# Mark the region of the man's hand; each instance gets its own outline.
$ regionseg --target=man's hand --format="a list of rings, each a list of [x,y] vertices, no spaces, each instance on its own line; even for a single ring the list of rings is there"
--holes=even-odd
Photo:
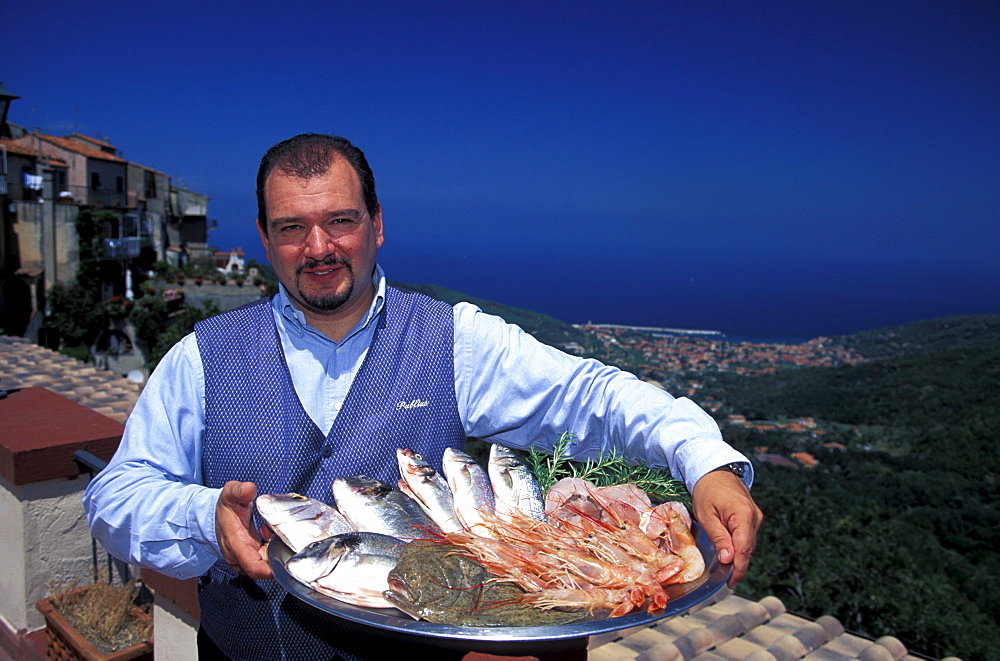
[[[747,488],[739,477],[731,472],[723,470],[717,470],[708,473],[696,483],[692,494],[693,514],[712,542],[722,563],[734,563],[734,572],[727,583],[733,589],[745,574],[755,547],[757,533],[764,515],[754,502]]]
[[[225,484],[216,505],[216,535],[224,559],[234,571],[254,579],[272,579],[273,576],[267,561],[267,548],[257,538],[252,528],[253,504],[257,494],[256,486],[250,482],[229,481]]]

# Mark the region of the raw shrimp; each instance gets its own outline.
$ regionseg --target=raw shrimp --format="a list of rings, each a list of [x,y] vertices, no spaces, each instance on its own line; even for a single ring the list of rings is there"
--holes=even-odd
[[[683,583],[692,581],[699,577],[705,568],[704,560],[690,529],[690,517],[685,506],[678,502],[668,502],[646,511],[640,524],[641,529],[652,539],[660,540],[669,551],[681,557],[686,563],[683,569],[667,582],[671,583]]]
[[[492,529],[497,539],[483,538],[467,533],[445,533],[445,539],[468,550],[492,573],[501,579],[513,581],[530,592],[558,590],[570,590],[578,607],[592,607],[585,604],[603,604],[594,608],[610,608],[627,613],[649,599],[649,610],[663,609],[667,602],[667,595],[655,576],[652,568],[633,558],[623,563],[603,560],[593,552],[593,535],[575,535],[540,521],[516,516],[512,522],[492,521]]]
[[[561,589],[546,590],[525,595],[525,602],[543,609],[584,609],[589,613],[601,610],[612,609],[610,616],[615,617],[626,614],[642,606],[646,599],[645,595],[642,590],[635,588],[623,588],[619,589],[591,589],[587,590]]]
[[[613,617],[645,606],[651,613],[664,608],[668,600],[664,585],[691,581],[703,574],[705,563],[690,531],[685,508],[677,502],[653,508],[643,492],[632,485],[599,489],[583,479],[572,479],[553,487],[547,500],[547,522],[515,511],[504,516],[484,514],[482,527],[490,535],[484,538],[468,530],[444,533],[440,538],[463,549],[462,553],[479,561],[499,581],[512,581],[528,592],[524,601],[544,609],[610,610]]]

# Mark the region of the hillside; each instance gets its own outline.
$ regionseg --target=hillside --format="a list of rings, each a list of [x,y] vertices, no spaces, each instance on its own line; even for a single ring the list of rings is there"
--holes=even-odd
[[[1000,344],[977,347],[968,346],[914,353],[853,366],[789,370],[749,380],[733,378],[726,381],[726,398],[729,404],[751,418],[808,416],[855,425],[894,424],[912,426],[934,426],[964,424],[970,419],[996,415],[1000,399]]]
[[[870,360],[877,360],[930,351],[961,347],[982,347],[1000,344],[1000,315],[978,315],[940,318],[861,332],[846,336],[834,337],[834,341],[856,350]]]
[[[574,344],[579,345],[585,354],[589,355],[598,347],[592,335],[571,325],[544,314],[507,305],[472,296],[434,285],[412,284],[389,282],[395,287],[424,294],[453,305],[459,302],[468,302],[474,304],[487,313],[501,317],[510,323],[515,324],[542,342],[565,350]]]
[[[861,333],[844,340],[875,361],[854,366],[780,370],[777,374],[748,377],[721,374],[712,387],[727,409],[754,419],[812,416],[827,432],[822,435],[726,427],[727,440],[753,458],[757,475],[754,495],[766,515],[753,564],[741,590],[753,596],[775,594],[792,609],[814,616],[830,612],[856,632],[892,633],[927,655],[1000,659],[1000,508],[1000,357],[999,316],[950,318]],[[806,452],[819,461],[815,468],[788,468],[763,462],[764,453],[787,455]]]

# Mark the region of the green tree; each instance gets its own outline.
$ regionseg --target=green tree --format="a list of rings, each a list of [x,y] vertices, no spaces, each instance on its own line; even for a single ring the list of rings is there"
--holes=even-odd
[[[118,216],[111,210],[85,208],[80,210],[75,223],[78,239],[79,262],[75,282],[71,285],[55,284],[49,292],[51,315],[45,320],[48,325],[58,330],[61,342],[61,350],[79,358],[86,358],[89,354],[89,348],[100,332],[108,327],[110,316],[102,301],[101,242],[104,236],[106,224]]]
[[[196,306],[185,304],[182,309],[177,315],[171,316],[167,326],[159,335],[151,351],[151,368],[155,366],[170,349],[175,344],[185,336],[193,331],[195,323],[201,320],[221,313],[219,307],[210,301],[206,301],[202,306]]]

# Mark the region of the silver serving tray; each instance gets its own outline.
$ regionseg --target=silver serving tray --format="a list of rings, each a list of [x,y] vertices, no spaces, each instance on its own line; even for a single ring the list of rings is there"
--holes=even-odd
[[[396,608],[379,609],[360,607],[340,601],[316,591],[295,579],[285,570],[285,563],[294,553],[275,535],[269,546],[269,562],[276,581],[290,593],[322,612],[358,624],[382,630],[383,634],[406,638],[419,637],[423,642],[451,648],[475,647],[482,649],[482,643],[490,643],[493,648],[505,649],[529,642],[535,650],[542,641],[564,641],[649,625],[657,621],[687,612],[708,598],[724,586],[732,572],[732,564],[720,565],[713,546],[700,527],[695,524],[695,541],[705,560],[706,569],[700,578],[688,584],[667,586],[666,591],[670,599],[664,611],[652,614],[644,610],[613,618],[599,612],[575,623],[531,627],[469,627],[438,624],[415,620]]]

